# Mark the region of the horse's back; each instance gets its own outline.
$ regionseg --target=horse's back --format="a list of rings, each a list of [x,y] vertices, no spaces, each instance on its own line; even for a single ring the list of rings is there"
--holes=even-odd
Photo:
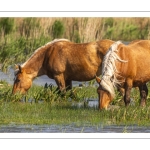
[[[118,54],[123,60],[127,60],[129,62],[125,63],[120,63],[120,69],[121,75],[127,78],[128,77],[132,78],[134,82],[135,87],[136,86],[140,83],[149,81],[150,79],[150,41],[148,40],[141,40],[139,41],[134,43],[130,45],[128,45],[120,44],[118,47]]]
[[[128,54],[128,58],[131,54],[131,57],[137,56],[141,57],[145,55],[147,52],[148,56],[150,52],[150,40],[139,40],[131,42],[129,45],[120,44],[118,47],[118,48],[121,54],[122,51],[124,51],[124,53]]]
[[[137,40],[130,43],[132,44],[128,46],[135,47],[141,47],[146,49],[150,49],[150,40]]]

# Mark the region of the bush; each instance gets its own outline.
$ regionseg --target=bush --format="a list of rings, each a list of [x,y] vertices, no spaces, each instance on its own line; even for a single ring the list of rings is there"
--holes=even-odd
[[[1,35],[4,34],[4,36],[12,32],[13,31],[14,23],[14,19],[12,18],[1,18],[0,21],[0,28],[1,30],[0,31]]]
[[[64,33],[65,29],[64,25],[61,21],[57,20],[53,23],[52,28],[52,34],[54,39],[57,38],[61,38]]]

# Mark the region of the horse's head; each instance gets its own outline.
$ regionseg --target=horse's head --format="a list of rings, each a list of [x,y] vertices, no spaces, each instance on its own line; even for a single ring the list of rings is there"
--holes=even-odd
[[[99,88],[98,86],[97,91],[99,99],[99,108],[101,109],[105,108],[103,109],[107,109],[107,108],[109,104],[112,100],[113,99],[110,93],[102,88],[101,84],[100,83],[101,79],[98,77],[96,77],[96,80],[99,85]]]
[[[22,93],[20,94],[25,94],[30,87],[31,87],[32,83],[32,78],[29,70],[27,70],[23,68],[19,65],[17,67],[16,65],[15,75],[13,87],[12,93],[15,94],[17,92]]]

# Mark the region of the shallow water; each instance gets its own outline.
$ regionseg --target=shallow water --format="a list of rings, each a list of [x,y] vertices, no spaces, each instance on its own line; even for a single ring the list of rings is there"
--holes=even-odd
[[[13,125],[4,125],[0,126],[0,133],[150,133],[150,127],[146,127],[130,126],[117,126],[113,125],[109,126],[101,126],[103,125],[95,126],[76,126],[72,124],[73,125],[15,125],[11,124]]]

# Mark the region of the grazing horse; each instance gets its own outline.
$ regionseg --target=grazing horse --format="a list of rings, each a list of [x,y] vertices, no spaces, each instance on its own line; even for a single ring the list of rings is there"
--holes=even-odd
[[[132,44],[126,45],[123,44],[119,41],[113,43],[109,49],[104,57],[102,64],[102,75],[101,79],[98,77],[96,77],[97,82],[99,83],[99,86],[97,90],[99,97],[99,108],[101,109],[105,108],[106,109],[115,96],[115,92],[114,88],[118,87],[125,88],[124,99],[125,106],[128,106],[130,102],[130,95],[132,87],[138,87],[140,92],[140,103],[141,107],[146,105],[146,100],[148,93],[148,89],[146,84],[150,79],[150,40],[141,40]]]
[[[16,70],[15,71],[15,76],[12,93],[15,94],[13,93],[19,92],[23,94],[24,93],[31,87],[33,79],[38,76],[45,75],[55,80],[59,90],[64,92],[66,88],[71,90],[72,86],[72,81],[87,81],[91,80],[95,78],[95,75],[99,76],[101,73],[101,65],[103,57],[108,49],[114,42],[115,41],[107,40],[102,40],[94,42],[84,43],[79,43],[81,44],[70,42],[69,40],[65,39],[59,39],[52,41],[41,47],[37,49],[27,61],[21,65],[18,65]]]

